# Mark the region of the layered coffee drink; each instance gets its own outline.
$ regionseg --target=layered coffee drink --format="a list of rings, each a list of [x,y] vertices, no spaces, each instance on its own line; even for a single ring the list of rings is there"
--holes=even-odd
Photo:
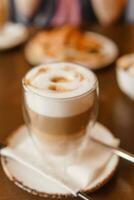
[[[79,65],[71,63],[62,62],[60,63],[51,63],[42,65],[34,68],[26,74],[23,80],[24,93],[25,109],[26,114],[29,120],[28,121],[32,137],[41,150],[45,152],[47,151],[56,154],[62,154],[66,153],[73,148],[77,148],[82,141],[86,133],[86,128],[94,123],[97,113],[97,80],[95,76],[92,72],[85,68]]]

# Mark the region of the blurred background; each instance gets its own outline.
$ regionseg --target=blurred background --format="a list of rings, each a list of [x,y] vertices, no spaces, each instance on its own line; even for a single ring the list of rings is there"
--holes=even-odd
[[[109,25],[114,23],[125,22],[134,22],[134,11],[133,13],[134,5],[134,0],[72,0],[16,0],[0,0],[0,22],[1,26],[7,19],[14,22],[19,22],[23,23],[27,25],[34,25],[42,27],[49,26],[59,26],[65,24],[71,24],[78,25],[84,22],[84,23],[88,24],[93,23],[99,23],[103,25]]]

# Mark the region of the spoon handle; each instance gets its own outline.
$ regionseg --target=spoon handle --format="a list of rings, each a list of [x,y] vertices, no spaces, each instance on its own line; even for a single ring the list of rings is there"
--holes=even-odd
[[[81,191],[77,192],[77,197],[78,197],[83,200],[93,200],[93,199],[83,192],[79,192]]]
[[[127,151],[120,148],[114,148],[113,151],[115,154],[133,163],[134,163],[134,155],[131,153],[127,152]]]
[[[134,163],[134,154],[130,153],[127,151],[123,149],[116,147],[112,147],[114,146],[105,143],[97,139],[92,137],[91,140],[103,146],[112,150],[114,154],[118,155],[120,157],[133,163]]]

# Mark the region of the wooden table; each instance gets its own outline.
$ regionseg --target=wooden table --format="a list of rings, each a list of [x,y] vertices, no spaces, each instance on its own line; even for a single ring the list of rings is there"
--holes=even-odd
[[[98,120],[106,126],[113,132],[115,136],[121,138],[121,146],[125,149],[133,153],[134,153],[134,103],[119,90],[116,80],[115,71],[115,63],[110,66],[106,68],[96,71],[99,80],[100,86],[100,111]],[[7,136],[23,122],[21,110],[21,79],[25,73],[30,67],[26,61],[23,52],[23,46],[22,46],[15,49],[1,53],[0,54],[0,141],[4,141]],[[134,200],[134,166],[126,161],[121,160],[117,171],[114,177],[102,188],[92,194],[94,200]],[[93,30],[103,34],[111,38],[118,44],[121,54],[128,53],[134,51],[134,26],[123,25],[125,26],[118,26],[114,27],[104,28],[97,26],[90,28],[90,30]],[[35,200],[42,199],[35,196],[33,196],[20,189],[8,180],[0,166],[0,200]]]

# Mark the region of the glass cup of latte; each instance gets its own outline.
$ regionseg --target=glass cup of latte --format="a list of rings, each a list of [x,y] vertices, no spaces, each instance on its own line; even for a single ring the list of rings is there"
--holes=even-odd
[[[98,98],[98,82],[96,77],[93,72],[87,69],[80,65],[72,63],[64,62],[56,62],[54,63],[44,64],[36,67],[30,70],[25,76],[22,81],[24,94],[24,100],[23,104],[24,108],[24,118],[30,134],[33,141],[37,148],[44,154],[49,153],[53,155],[65,155],[77,150],[82,144],[86,137],[87,133],[87,126],[89,130],[94,124],[97,116]]]

